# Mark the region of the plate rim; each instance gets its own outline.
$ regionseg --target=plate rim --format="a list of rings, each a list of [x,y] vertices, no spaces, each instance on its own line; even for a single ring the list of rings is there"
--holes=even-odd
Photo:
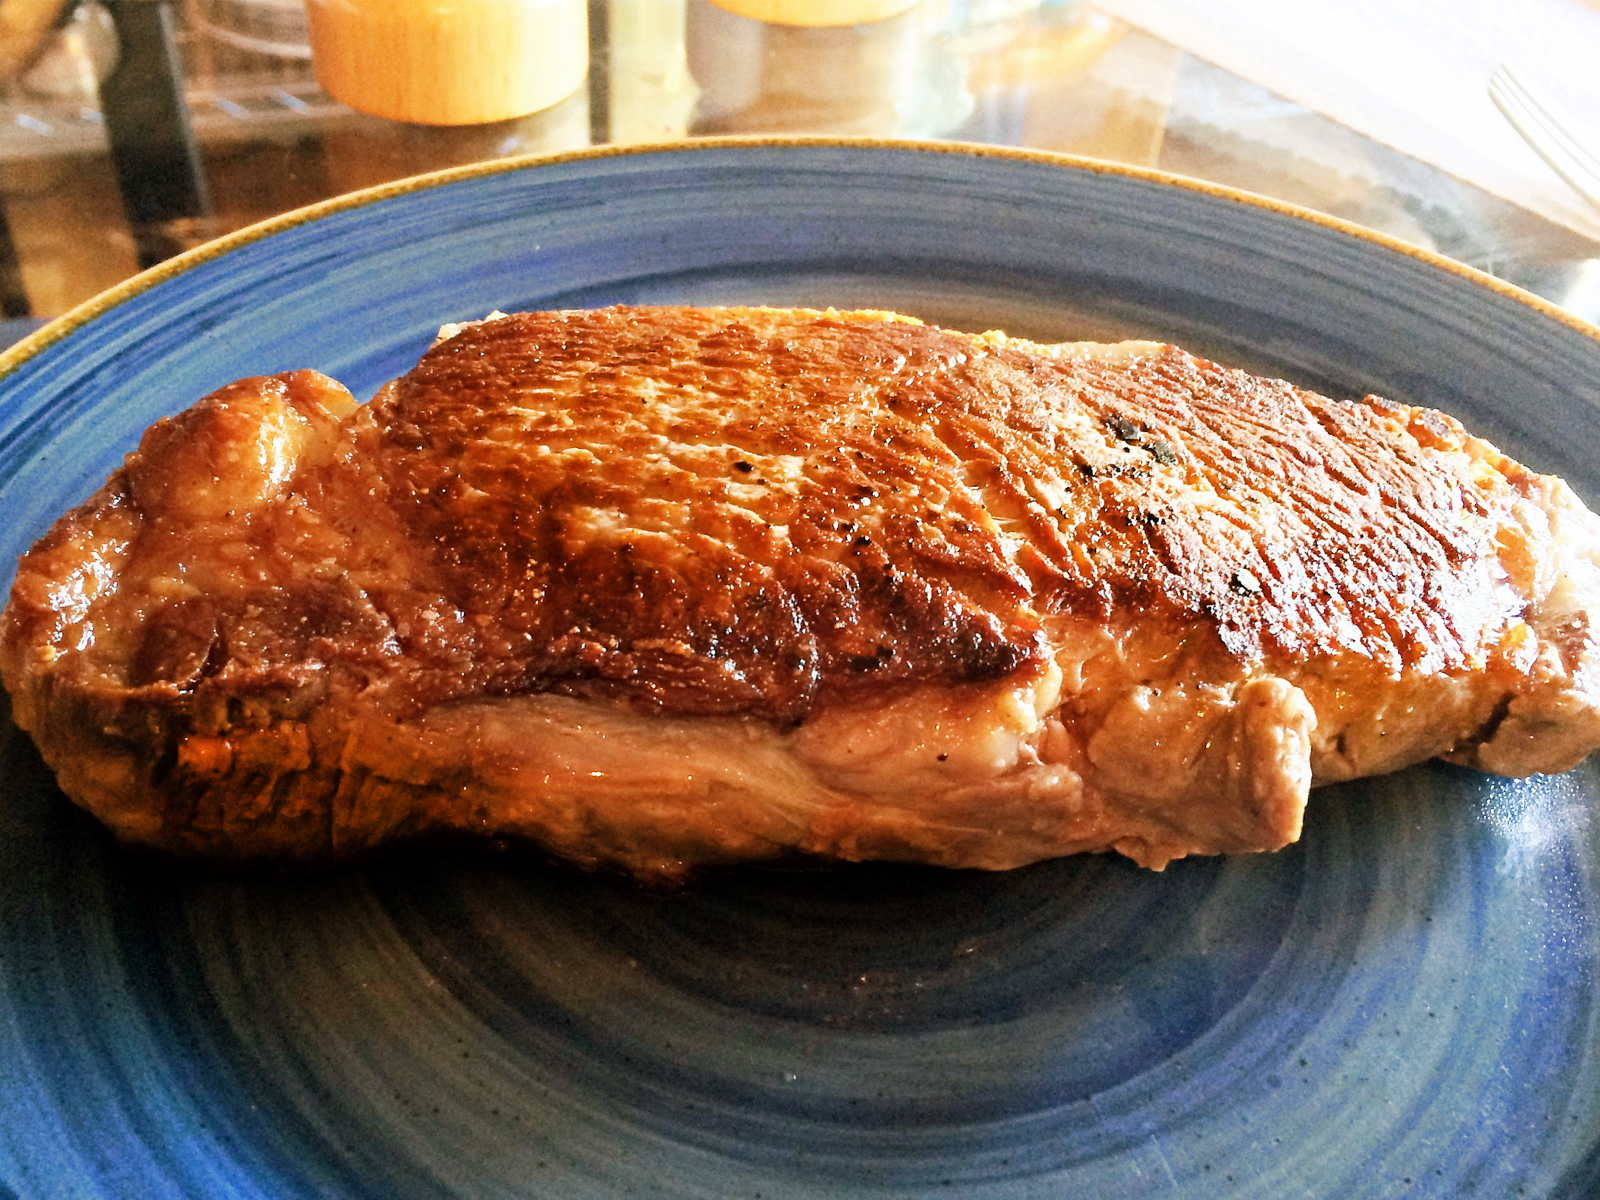
[[[571,163],[719,151],[798,148],[902,151],[1043,165],[1154,184],[1230,202],[1291,219],[1393,252],[1519,303],[1600,345],[1600,327],[1533,293],[1472,266],[1353,221],[1259,193],[1174,172],[1063,152],[966,141],[819,135],[734,135],[602,146],[491,159],[410,176],[328,198],[275,215],[206,242],[151,267],[87,299],[0,353],[0,386],[22,366],[95,319],[166,282],[273,235],[340,213],[367,207],[389,199],[459,183]]]

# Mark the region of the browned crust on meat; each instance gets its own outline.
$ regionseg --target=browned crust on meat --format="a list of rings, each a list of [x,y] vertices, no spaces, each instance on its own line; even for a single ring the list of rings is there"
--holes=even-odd
[[[895,379],[940,381],[970,352],[966,340],[890,323],[839,320],[762,324],[691,310],[531,315],[471,327],[432,350],[415,370],[373,401],[374,456],[411,536],[439,547],[440,570],[450,602],[476,618],[487,614],[505,643],[533,648],[506,665],[508,688],[521,691],[563,684],[621,693],[681,713],[744,712],[798,720],[825,691],[901,683],[992,678],[1013,672],[1042,654],[1037,621],[1027,609],[1029,581],[1011,560],[982,501],[962,482],[963,463],[933,432],[878,394]],[[654,405],[641,404],[641,380],[649,380]],[[883,338],[880,332],[904,328],[918,336]]]
[[[1302,756],[1322,713],[1314,756],[1332,779],[1448,751],[1486,765],[1536,762],[1516,744],[1472,759],[1510,711],[1523,742],[1588,700],[1572,689],[1595,653],[1586,609],[1566,617],[1566,650],[1545,652],[1524,624],[1546,583],[1522,510],[1551,503],[1551,486],[1437,412],[1381,401],[1341,402],[1145,343],[1114,354],[944,331],[885,314],[748,309],[614,309],[517,315],[462,328],[359,411],[340,386],[310,371],[237,383],[150,430],[129,463],[24,557],[0,635],[0,663],[21,724],[35,732],[68,792],[134,838],[216,855],[336,853],[437,824],[469,829],[490,816],[449,808],[452,778],[372,770],[355,743],[460,704],[551,693],[687,721],[747,717],[779,731],[944,690],[1035,685],[1092,628],[1120,647],[1080,664],[1051,727],[1027,748],[1040,772],[1059,763],[1071,805],[1138,796],[1150,761],[1125,749],[1152,738],[1195,747],[1161,804],[1184,806],[1186,781],[1254,797],[1213,850],[1279,845],[1296,835],[1309,766],[1254,769],[1240,755],[1278,739]],[[1387,683],[1415,704],[1449,703],[1448,729],[1347,754],[1342,728],[1359,741],[1361,693]],[[1116,832],[1148,815],[1095,818],[1087,849],[1113,845],[1154,864],[1201,842]],[[807,847],[850,854],[861,798],[817,819]],[[1204,686],[1208,726],[1150,684],[1157,677]],[[1553,700],[1518,699],[1544,670]],[[1458,687],[1475,672],[1496,677],[1487,690]],[[1563,753],[1588,752],[1587,723]],[[910,837],[898,816],[883,837]]]
[[[687,310],[523,314],[463,330],[373,403],[384,474],[413,536],[438,543],[449,596],[464,611],[491,613],[544,649],[517,687],[564,678],[606,679],[676,711],[754,711],[795,718],[826,688],[994,677],[1038,655],[1038,619],[1053,612],[1209,625],[1241,662],[1360,654],[1390,671],[1460,669],[1477,658],[1516,600],[1496,592],[1496,535],[1523,471],[1432,410],[1335,401],[1167,349],[1118,364],[900,322]],[[783,455],[805,460],[801,480],[768,480],[769,463]],[[662,409],[644,410],[634,387],[643,372],[657,380]],[[584,515],[616,514],[611,531],[588,529]]]

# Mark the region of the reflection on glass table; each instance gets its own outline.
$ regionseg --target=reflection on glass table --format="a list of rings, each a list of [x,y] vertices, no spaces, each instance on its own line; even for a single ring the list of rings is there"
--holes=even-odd
[[[0,268],[4,316],[57,315],[160,257],[299,205],[422,171],[503,156],[732,134],[823,134],[965,140],[1079,154],[1185,174],[1266,194],[1360,223],[1499,275],[1592,319],[1600,315],[1600,241],[1494,195],[1148,31],[1162,24],[1135,10],[1140,25],[1111,13],[1150,5],[1029,0],[834,0],[797,9],[783,0],[588,0],[588,75],[562,99],[529,115],[483,124],[448,126],[400,122],[355,112],[323,91],[313,67],[306,12],[299,0],[89,0],[65,7],[64,23],[0,94],[0,204],[14,254]],[[192,187],[156,219],[144,218],[129,196],[151,185],[137,158],[115,158],[119,116],[109,104],[129,88],[129,9],[146,18],[156,8],[165,11],[185,123],[194,151]],[[874,19],[793,25],[795,11],[848,13],[864,5]],[[150,92],[143,73],[131,81],[135,94]],[[130,65],[148,73],[149,54]]]

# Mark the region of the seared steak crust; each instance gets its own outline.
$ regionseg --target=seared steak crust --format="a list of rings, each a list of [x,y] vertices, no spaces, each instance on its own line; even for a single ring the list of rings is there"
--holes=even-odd
[[[790,851],[1000,866],[1078,849],[1116,848],[1154,866],[1183,853],[1268,848],[1295,837],[1310,777],[1344,778],[1444,753],[1503,772],[1566,768],[1600,744],[1590,631],[1600,550],[1594,519],[1559,482],[1526,470],[1439,413],[1368,399],[1342,403],[1151,344],[1047,346],[941,330],[879,313],[625,308],[516,315],[460,328],[364,407],[314,372],[238,382],[154,428],[102,491],[49,532],[22,562],[0,643],[6,686],[68,791],[129,838],[218,857],[326,856],[442,826],[533,837],[561,853],[650,873]],[[657,745],[654,771],[626,783],[605,738]]]

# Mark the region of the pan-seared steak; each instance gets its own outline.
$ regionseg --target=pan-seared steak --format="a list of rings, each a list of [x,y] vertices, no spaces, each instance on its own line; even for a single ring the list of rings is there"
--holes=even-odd
[[[443,829],[532,840],[569,859],[670,879],[695,866],[801,854],[1004,868],[1070,852],[1114,849],[1152,868],[1184,855],[1275,849],[1297,838],[1309,787],[1443,756],[1505,775],[1569,769],[1600,743],[1595,615],[1600,598],[1600,524],[1561,481],[1528,471],[1438,412],[1368,399],[1342,403],[1150,343],[1042,345],[945,331],[884,313],[748,309],[616,308],[512,315],[452,330],[406,375],[359,408],[340,385],[311,371],[239,381],[151,428],[125,466],[23,558],[2,629],[5,686],[65,791],[127,840],[218,860],[320,860]]]

